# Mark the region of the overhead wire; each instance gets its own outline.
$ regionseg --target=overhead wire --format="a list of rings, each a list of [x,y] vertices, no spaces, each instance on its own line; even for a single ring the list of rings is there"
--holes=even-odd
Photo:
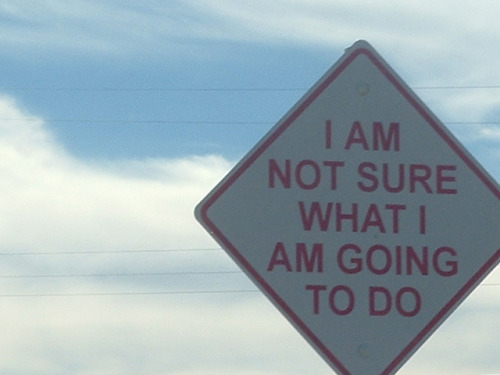
[[[128,291],[120,292],[77,292],[73,293],[69,292],[37,293],[0,293],[0,298],[13,298],[56,297],[84,297],[107,296],[148,296],[171,295],[186,295],[209,294],[231,294],[254,293],[260,292],[256,287],[255,289],[238,289],[216,290],[182,290],[160,291],[134,291],[126,292]],[[484,286],[500,286],[500,284],[480,284],[479,287]]]
[[[10,294],[0,294],[0,298],[23,298],[46,297],[87,297],[110,296],[143,296],[174,295],[185,295],[208,294],[226,294],[249,293],[255,293],[259,291],[258,289],[236,289],[232,290],[210,290],[174,291],[145,291],[123,292],[92,292],[86,293],[82,292],[74,293],[42,293],[20,294],[16,293]]]
[[[272,125],[276,122],[270,121],[242,121],[238,120],[230,121],[216,121],[194,120],[176,120],[154,119],[89,119],[67,118],[49,118],[43,120],[45,121],[55,123],[79,123],[102,124],[156,124],[179,125],[265,125],[267,126]],[[443,121],[444,124],[451,125],[500,125],[500,121]],[[27,122],[40,121],[40,119],[34,118],[21,118],[0,118],[0,121],[25,121]]]
[[[56,86],[52,87],[48,86],[5,86],[0,88],[3,91],[75,91],[110,92],[134,92],[138,91],[151,92],[276,92],[299,91],[307,91],[308,87],[138,87],[88,87]],[[415,90],[466,90],[489,89],[500,89],[500,85],[445,85],[441,86],[412,86],[411,88]]]
[[[88,273],[74,274],[70,273],[62,274],[0,274],[0,279],[58,278],[97,278],[126,277],[162,277],[167,276],[220,275],[243,274],[242,270],[197,270],[195,271],[174,271],[152,272],[129,272],[107,273]],[[77,251],[66,251],[52,252],[42,251],[38,252],[34,251],[22,252],[1,252],[0,256],[75,256],[82,255],[86,256],[91,255],[114,255],[133,254],[162,253],[166,254],[171,253],[215,252],[222,252],[223,248],[211,248],[202,247],[198,248],[178,248],[156,249],[137,249],[115,250],[99,250]],[[500,283],[484,283],[480,286],[500,286]]]
[[[148,277],[171,276],[205,276],[214,275],[218,276],[237,275],[245,275],[241,270],[235,271],[189,271],[167,272],[148,272],[126,273],[74,274],[44,274],[10,275],[1,275],[0,279],[38,279],[43,278],[47,279],[80,278],[103,278],[126,277]],[[5,297],[44,297],[99,296],[122,296],[145,295],[161,295],[206,294],[242,293],[257,292],[257,289],[233,289],[229,290],[221,289],[211,289],[205,290],[195,289],[193,290],[141,291],[103,292],[80,292],[76,293],[66,292],[62,293],[54,292],[26,293],[14,293],[8,294],[4,293],[0,293],[0,298]],[[500,283],[496,282],[487,282],[477,285],[480,287],[499,287]]]
[[[284,87],[280,88],[274,87],[194,87],[111,87],[29,87],[6,87],[0,88],[0,91],[27,91],[96,92],[204,92],[302,92],[307,91],[307,88],[295,87]],[[180,125],[272,125],[276,122],[270,121],[245,121],[239,120],[225,121],[191,120],[151,119],[100,119],[78,118],[46,118],[44,121],[56,123],[76,123],[99,124],[157,124]],[[415,86],[411,89],[418,90],[491,90],[500,89],[500,85],[447,85],[445,86]],[[500,125],[500,121],[442,121],[448,125]],[[39,118],[2,118],[0,121],[39,121]]]
[[[9,252],[0,252],[0,256],[21,256],[44,255],[91,255],[114,254],[141,253],[158,253],[181,252],[204,252],[221,251],[221,248],[178,248],[156,249],[135,249],[113,250],[97,250],[75,251],[31,251]]]
[[[83,274],[37,274],[15,275],[0,275],[0,279],[18,279],[41,278],[101,278],[124,277],[149,277],[172,276],[183,276],[204,275],[202,276],[211,275],[244,275],[243,271],[239,270],[231,271],[184,271],[162,272],[148,272],[126,273],[99,273],[91,274],[93,273]],[[483,283],[479,286],[500,286],[500,283],[491,282],[493,283]]]
[[[219,275],[240,274],[244,273],[241,271],[175,271],[171,272],[146,272],[124,273],[99,273],[77,274],[37,274],[15,275],[0,275],[0,279],[17,279],[40,278],[97,278],[120,277],[141,277],[178,276],[207,275]]]

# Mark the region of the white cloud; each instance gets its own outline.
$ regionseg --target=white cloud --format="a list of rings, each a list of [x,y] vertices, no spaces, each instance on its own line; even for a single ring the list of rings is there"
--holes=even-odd
[[[34,244],[41,250],[51,250],[68,248],[95,249],[102,247],[109,249],[127,249],[145,246],[152,248],[196,246],[200,239],[192,236],[192,214],[188,211],[204,193],[203,187],[212,185],[229,166],[228,162],[216,157],[199,158],[195,157],[173,160],[134,161],[102,166],[87,165],[69,156],[46,131],[41,120],[27,121],[3,121],[0,125],[0,170],[6,182],[0,188],[4,199],[1,204],[4,215],[0,232],[3,244],[11,249],[25,250]],[[0,103],[1,118],[25,118],[10,100],[2,99]],[[145,229],[149,234],[146,244],[142,234]]]
[[[498,296],[498,287],[485,285],[478,287],[459,308],[434,334],[421,348],[401,371],[402,374],[415,375],[424,373],[433,374],[451,373],[461,375],[475,374],[498,373],[500,370],[498,338],[493,332],[500,332],[500,324],[496,318],[500,307]],[[496,270],[492,273],[498,281],[500,270]]]
[[[480,130],[481,137],[487,140],[498,141],[500,141],[500,127],[485,127]]]

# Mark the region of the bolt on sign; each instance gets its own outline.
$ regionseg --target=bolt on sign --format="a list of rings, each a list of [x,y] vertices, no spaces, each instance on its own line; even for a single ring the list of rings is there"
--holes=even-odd
[[[336,372],[346,375],[394,374],[500,261],[500,189],[498,185],[368,43],[358,40],[340,59],[196,207],[196,218]]]

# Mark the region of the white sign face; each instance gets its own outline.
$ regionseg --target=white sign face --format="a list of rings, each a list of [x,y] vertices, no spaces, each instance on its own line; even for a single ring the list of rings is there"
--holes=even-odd
[[[246,156],[197,207],[196,217],[228,253],[334,369],[342,375],[393,374],[500,261],[500,188],[372,48],[362,41],[356,43]]]

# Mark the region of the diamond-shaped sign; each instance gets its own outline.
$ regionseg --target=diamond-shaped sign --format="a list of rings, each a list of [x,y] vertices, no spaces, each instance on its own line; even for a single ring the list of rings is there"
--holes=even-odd
[[[359,40],[344,55],[234,168],[197,207],[196,217],[228,253],[332,367],[342,375],[393,374],[500,261],[500,188],[374,50],[368,43]]]

